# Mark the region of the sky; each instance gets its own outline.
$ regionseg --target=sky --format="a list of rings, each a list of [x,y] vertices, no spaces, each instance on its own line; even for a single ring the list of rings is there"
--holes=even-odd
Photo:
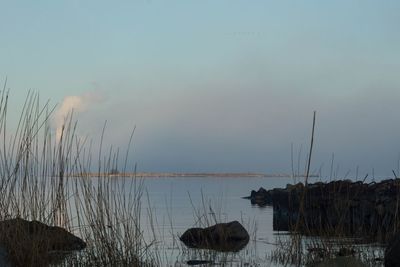
[[[78,123],[78,134],[98,140],[106,120],[105,143],[125,148],[131,132],[136,125],[130,161],[137,163],[138,171],[227,172],[257,172],[274,173],[291,172],[291,165],[303,165],[310,142],[313,110],[317,113],[312,169],[328,176],[333,168],[338,175],[354,177],[358,168],[360,174],[391,175],[392,169],[397,171],[400,152],[400,120],[398,105],[400,101],[400,1],[350,0],[327,1],[307,0],[301,1],[231,0],[189,1],[185,0],[109,1],[3,1],[1,2],[0,31],[0,82],[7,80],[7,88],[11,88],[9,120],[16,121],[29,89],[38,92],[43,102],[48,100],[58,106],[53,118],[55,135],[63,117],[72,106]],[[295,160],[291,160],[292,149]]]

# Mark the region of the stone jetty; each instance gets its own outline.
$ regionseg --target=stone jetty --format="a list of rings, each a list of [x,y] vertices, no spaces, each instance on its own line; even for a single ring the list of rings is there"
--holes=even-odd
[[[300,183],[293,185],[288,184],[285,188],[279,188],[268,190],[261,188],[257,191],[252,191],[249,198],[253,204],[262,206],[271,205],[273,209],[273,228],[277,231],[296,231],[306,234],[356,236],[369,237],[383,241],[390,237],[400,229],[400,179],[389,179],[378,182],[366,183],[359,181],[341,180],[324,183],[320,182],[306,185]]]

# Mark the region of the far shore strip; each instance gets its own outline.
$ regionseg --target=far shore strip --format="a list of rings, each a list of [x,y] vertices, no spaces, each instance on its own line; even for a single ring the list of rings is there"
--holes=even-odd
[[[299,175],[295,176],[288,174],[280,173],[282,174],[275,174],[253,173],[252,172],[246,173],[172,173],[150,172],[139,172],[137,173],[89,173],[75,174],[70,176],[79,177],[102,177],[106,176],[117,177],[139,177],[137,178],[144,177],[172,177],[170,178],[177,177],[215,177],[224,178],[224,177],[228,178],[251,177],[257,178],[264,177],[281,177],[285,178],[296,177],[304,177],[304,175]],[[318,175],[310,175],[310,177],[318,177]]]

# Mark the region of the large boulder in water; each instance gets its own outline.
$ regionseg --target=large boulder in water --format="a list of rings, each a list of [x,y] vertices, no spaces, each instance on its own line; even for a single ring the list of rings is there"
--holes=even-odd
[[[8,260],[12,263],[13,266],[46,266],[57,257],[55,252],[64,252],[84,249],[87,245],[83,240],[64,229],[60,227],[53,226],[49,226],[38,221],[29,221],[19,218],[1,221],[0,222],[0,246],[6,251]]]
[[[246,229],[237,221],[233,221],[226,223],[221,223],[205,228],[190,228],[184,232],[180,239],[187,247],[193,248],[210,249],[220,251],[238,251],[242,249],[246,246],[249,241],[249,235]]]
[[[251,204],[260,206],[261,207],[267,206],[268,205],[272,205],[272,196],[270,191],[268,191],[262,187],[260,187],[258,191],[252,190],[250,196],[244,197],[245,199],[249,199],[251,200]]]

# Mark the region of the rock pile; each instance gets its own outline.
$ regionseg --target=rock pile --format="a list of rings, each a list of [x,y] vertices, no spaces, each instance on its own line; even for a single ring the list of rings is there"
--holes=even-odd
[[[274,214],[274,230],[281,231],[289,231],[296,230],[304,233],[317,234],[330,234],[368,236],[382,240],[398,231],[400,224],[400,179],[390,179],[375,183],[353,182],[349,180],[334,181],[327,183],[319,182],[305,186],[301,183],[285,186],[287,188],[267,190],[261,188],[257,191],[252,191],[250,198],[253,204],[264,205],[272,205]]]

